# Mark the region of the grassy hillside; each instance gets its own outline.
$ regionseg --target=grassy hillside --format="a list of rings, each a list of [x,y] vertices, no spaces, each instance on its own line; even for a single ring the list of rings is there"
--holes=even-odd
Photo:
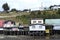
[[[29,15],[31,13],[27,12],[13,12],[5,13],[7,12],[2,12],[1,14],[0,12],[0,16],[8,16],[17,15],[21,16],[22,15]]]
[[[25,24],[30,24],[30,19],[33,18],[44,18],[42,19],[51,18],[60,18],[60,14],[57,14],[57,10],[45,10],[43,11],[34,11],[30,13],[28,12],[15,12],[3,13],[5,12],[1,13],[0,12],[0,16],[13,16],[13,17],[0,18],[2,20],[13,20],[18,23]],[[16,16],[14,16],[14,15],[15,15]]]

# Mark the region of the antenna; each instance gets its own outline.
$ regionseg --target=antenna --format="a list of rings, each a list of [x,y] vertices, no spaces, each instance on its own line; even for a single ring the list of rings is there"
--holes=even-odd
[[[43,2],[41,2],[41,6],[38,8],[41,10],[43,10]]]
[[[41,2],[41,9],[43,6],[43,2]]]

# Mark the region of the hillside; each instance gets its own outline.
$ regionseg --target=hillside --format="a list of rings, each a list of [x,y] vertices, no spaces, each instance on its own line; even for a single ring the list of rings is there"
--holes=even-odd
[[[30,13],[28,12],[11,12],[7,13],[3,12],[4,13],[0,13],[0,20],[13,20],[17,23],[19,23],[23,24],[23,22],[19,19],[15,18],[18,16],[26,15],[30,15]]]
[[[11,12],[7,13],[4,12],[0,13],[0,16],[15,16],[13,15],[18,16],[25,15],[29,15],[31,13],[27,12]]]
[[[30,24],[30,19],[33,18],[44,18],[42,19],[51,18],[60,18],[60,15],[56,13],[58,12],[55,10],[46,10],[42,11],[34,11],[30,13],[28,12],[14,12],[4,13],[6,12],[0,13],[0,19],[3,20],[13,20],[17,23],[26,24]]]

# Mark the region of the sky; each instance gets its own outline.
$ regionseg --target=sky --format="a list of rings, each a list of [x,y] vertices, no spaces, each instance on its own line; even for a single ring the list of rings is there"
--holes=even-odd
[[[2,9],[2,5],[5,3],[9,3],[8,4],[10,8],[10,9],[15,8],[18,10],[29,9],[33,9],[31,10],[38,9],[41,7],[49,7],[51,5],[59,5],[60,4],[60,0],[0,0],[0,11],[4,10]]]

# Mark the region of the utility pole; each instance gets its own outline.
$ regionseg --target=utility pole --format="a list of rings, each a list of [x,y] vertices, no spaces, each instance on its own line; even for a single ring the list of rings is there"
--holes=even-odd
[[[41,2],[41,4],[39,8],[41,10],[43,10],[43,2]]]

